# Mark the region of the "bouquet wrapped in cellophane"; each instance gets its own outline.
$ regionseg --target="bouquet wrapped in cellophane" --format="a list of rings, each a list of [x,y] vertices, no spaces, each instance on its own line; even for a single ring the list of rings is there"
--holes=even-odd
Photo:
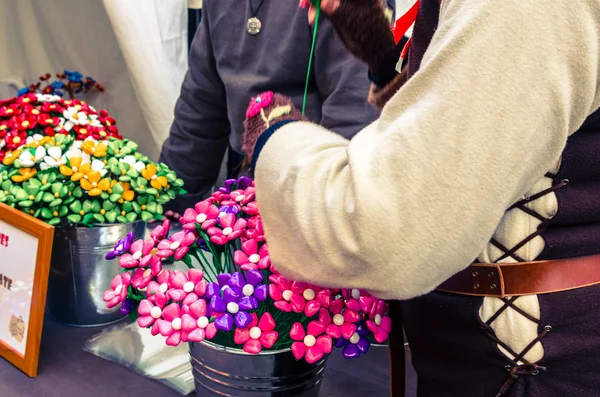
[[[169,235],[170,224],[168,220],[153,230],[149,239],[134,241],[131,234],[118,243],[107,258],[119,260],[124,272],[115,277],[110,290],[105,292],[104,298],[110,308],[122,304],[122,312],[132,311],[140,327],[150,328],[152,334],[166,336],[166,345],[175,346],[182,342],[201,342],[206,339],[221,346],[241,349],[254,355],[264,350],[278,350],[290,348],[296,359],[313,363],[330,353],[334,346],[340,348],[344,357],[355,358],[367,352],[372,342],[384,343],[391,329],[391,321],[387,314],[387,303],[361,290],[326,288],[285,279],[271,263],[260,214],[255,198],[254,182],[247,177],[236,180],[230,180],[209,198],[186,210],[181,219],[183,230]],[[174,271],[163,268],[164,259],[182,260],[189,267],[188,272]]]

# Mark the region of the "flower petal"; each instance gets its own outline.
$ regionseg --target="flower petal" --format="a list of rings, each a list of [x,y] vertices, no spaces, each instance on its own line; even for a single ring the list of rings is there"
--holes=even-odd
[[[243,350],[248,353],[253,354],[258,354],[262,350],[262,346],[259,340],[255,340],[253,339],[246,342],[243,347]]]
[[[310,364],[314,363],[320,360],[324,355],[323,351],[316,345],[311,347],[307,348],[305,355],[306,362]]]
[[[306,334],[304,328],[300,322],[297,322],[292,325],[290,332],[290,338],[293,340],[297,341],[301,341],[305,338]]]
[[[291,347],[292,352],[296,360],[299,360],[303,358],[305,354],[306,350],[306,345],[302,342],[294,342]]]
[[[277,340],[279,334],[275,331],[270,331],[268,332],[263,332],[260,337],[260,341],[262,345],[266,348],[270,348],[274,345]]]
[[[249,332],[250,331],[246,328],[236,328],[234,332],[234,343],[240,345],[244,344],[246,342],[250,339]]]
[[[261,331],[266,332],[272,331],[274,330],[276,325],[273,317],[269,312],[265,312],[260,319],[258,326],[261,330]]]

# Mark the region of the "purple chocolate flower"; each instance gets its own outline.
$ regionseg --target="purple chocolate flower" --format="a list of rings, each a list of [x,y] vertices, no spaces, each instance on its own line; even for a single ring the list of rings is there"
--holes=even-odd
[[[342,352],[342,356],[347,359],[358,358],[361,354],[365,354],[369,351],[370,343],[366,337],[369,333],[369,331],[365,324],[361,323],[357,326],[357,331],[352,335],[350,339],[341,338],[336,341],[335,347],[339,348],[343,348]]]
[[[249,187],[252,186],[252,179],[249,178],[245,176],[241,176],[237,181],[237,188],[243,190],[244,190]]]
[[[133,308],[133,301],[129,299],[125,299],[122,303],[122,305],[120,309],[120,314],[124,316],[130,313]]]
[[[234,205],[221,206],[219,209],[219,216],[221,216],[225,214],[231,214],[236,215],[240,212],[240,208],[239,206],[234,204]]]
[[[219,188],[220,193],[228,194],[237,189],[244,190],[248,187],[252,186],[252,179],[245,176],[243,176],[237,179],[229,179],[224,182],[224,186]]]
[[[253,319],[248,312],[257,310],[260,302],[265,301],[268,295],[268,290],[266,285],[261,283],[264,279],[263,274],[257,271],[251,270],[246,273],[245,278],[243,273],[239,272],[231,274],[225,273],[217,276],[218,283],[213,282],[208,284],[205,296],[210,299],[210,303],[209,308],[212,313],[223,314],[215,320],[215,325],[217,329],[228,332],[232,330],[234,322],[238,328],[244,328],[248,326]]]
[[[203,239],[199,238],[197,241],[197,244],[203,251],[210,252],[210,250],[207,245],[205,241]]]
[[[112,260],[128,252],[134,239],[134,233],[130,231],[124,239],[120,239],[114,247],[113,250],[106,254],[105,259]]]
[[[236,190],[235,189],[234,185],[237,183],[236,179],[229,179],[224,182],[224,186],[220,187],[219,190],[221,192],[225,194],[229,194],[232,190]]]

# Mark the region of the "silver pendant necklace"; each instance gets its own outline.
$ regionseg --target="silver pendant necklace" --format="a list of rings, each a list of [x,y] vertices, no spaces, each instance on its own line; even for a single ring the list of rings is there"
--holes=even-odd
[[[248,33],[252,35],[256,35],[260,33],[262,27],[262,23],[261,22],[256,16],[258,12],[263,4],[264,0],[261,0],[256,10],[255,11],[252,2],[252,0],[248,0],[249,2],[252,13],[252,17],[247,21],[247,29]]]

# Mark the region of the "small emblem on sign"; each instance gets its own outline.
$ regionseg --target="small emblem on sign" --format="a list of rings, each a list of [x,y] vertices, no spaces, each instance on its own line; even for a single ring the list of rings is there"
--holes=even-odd
[[[10,320],[9,327],[9,331],[11,336],[20,343],[24,340],[25,327],[25,323],[21,317],[17,317],[12,315]]]

